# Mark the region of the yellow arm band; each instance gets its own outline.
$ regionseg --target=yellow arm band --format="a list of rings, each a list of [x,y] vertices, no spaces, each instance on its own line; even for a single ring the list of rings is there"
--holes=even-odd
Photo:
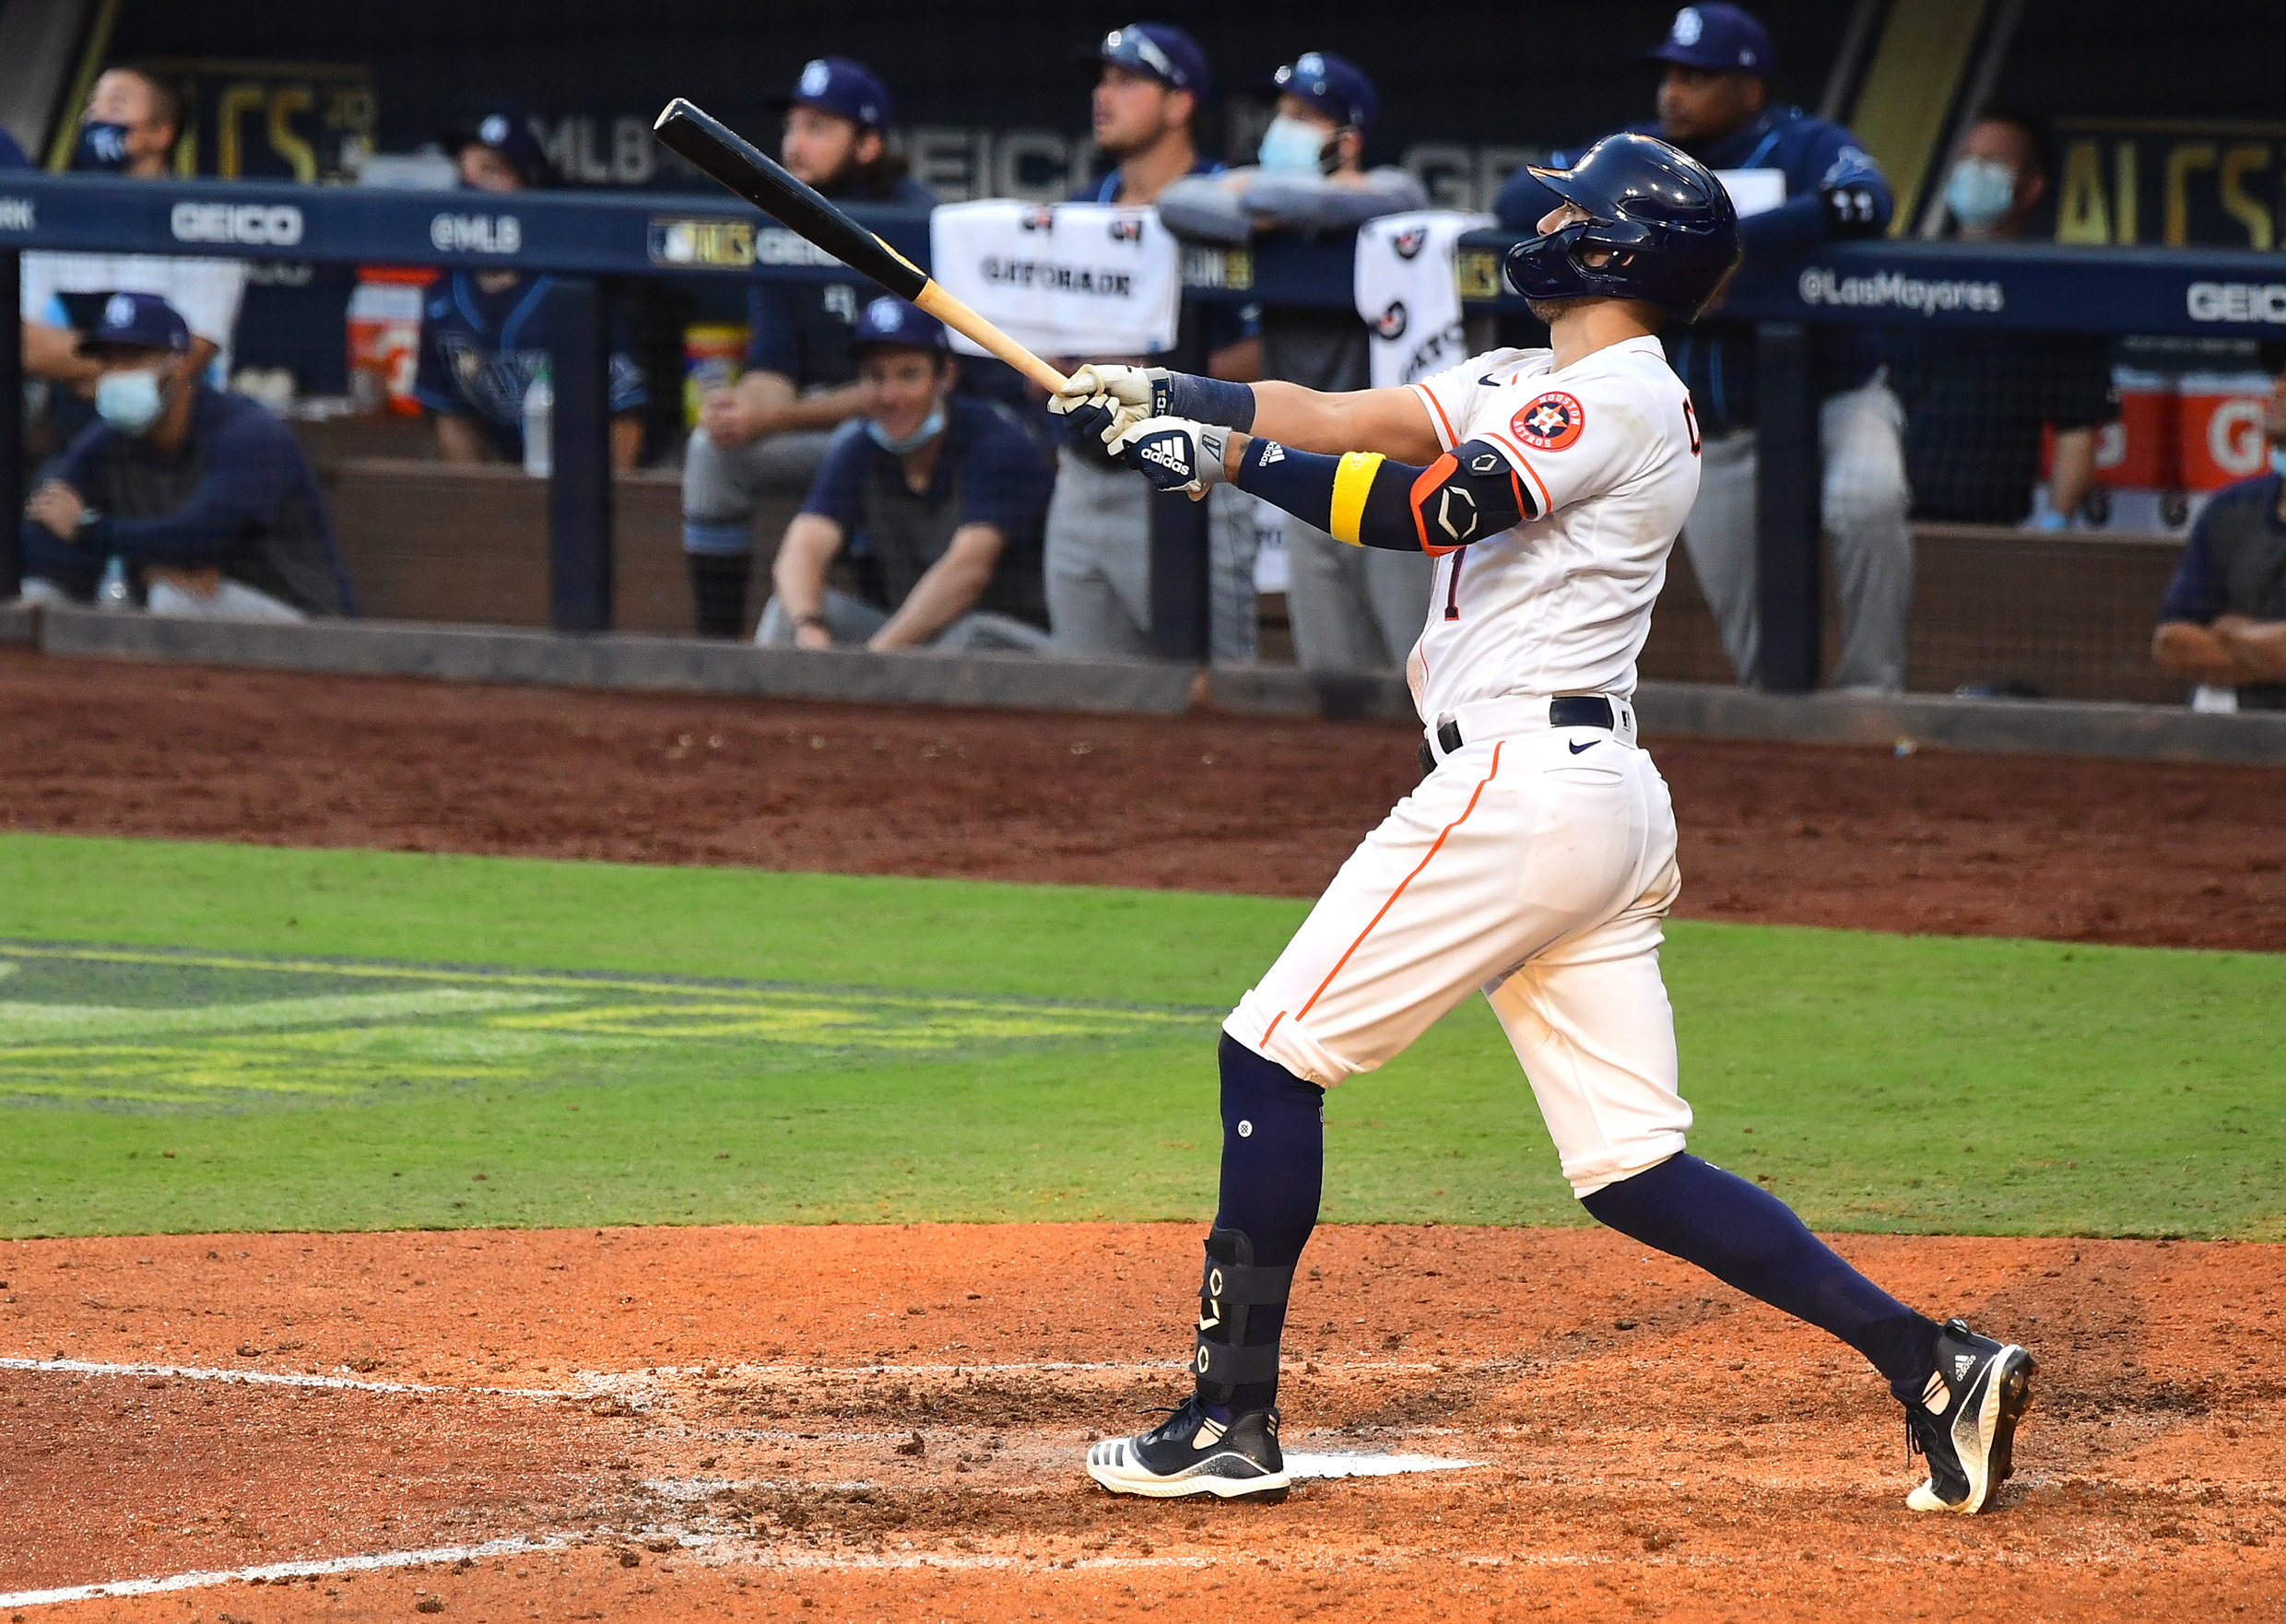
[[[1337,540],[1349,545],[1361,545],[1361,525],[1368,495],[1385,459],[1381,453],[1350,452],[1340,456],[1335,474],[1330,508],[1330,534]]]

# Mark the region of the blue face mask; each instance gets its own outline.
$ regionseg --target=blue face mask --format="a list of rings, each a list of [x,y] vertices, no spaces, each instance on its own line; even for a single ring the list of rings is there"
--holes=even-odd
[[[1987,230],[2006,217],[2014,204],[2017,178],[2014,170],[2003,163],[1964,157],[1957,162],[1947,182],[1945,200],[1949,208],[1964,227],[1977,231]]]
[[[943,430],[946,419],[943,406],[939,401],[913,433],[901,439],[892,439],[879,424],[871,418],[865,419],[865,430],[869,439],[881,449],[890,453],[901,455],[916,450]]]
[[[98,381],[95,406],[100,417],[113,429],[130,436],[141,436],[159,418],[165,405],[157,372],[146,370],[104,372]]]
[[[2286,477],[2286,445],[2274,445],[2269,450],[2269,465],[2272,472]]]
[[[82,125],[73,161],[75,170],[120,173],[128,168],[133,159],[127,147],[132,127],[122,123],[91,122]]]
[[[1324,159],[1331,139],[1316,126],[1298,119],[1282,115],[1275,117],[1263,136],[1256,161],[1265,171],[1290,173],[1325,173]]]

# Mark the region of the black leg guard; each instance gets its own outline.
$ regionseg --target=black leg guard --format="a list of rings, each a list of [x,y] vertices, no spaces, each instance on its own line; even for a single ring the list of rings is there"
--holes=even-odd
[[[1229,1407],[1242,1388],[1275,1387],[1279,1372],[1279,1336],[1295,1268],[1255,1266],[1252,1241],[1240,1230],[1214,1230],[1208,1237],[1200,1292],[1200,1310],[1193,1363],[1199,1399],[1208,1405]],[[1249,1340],[1250,1321],[1267,1321],[1266,1337]],[[1255,1310],[1276,1306],[1279,1313],[1257,1316]]]

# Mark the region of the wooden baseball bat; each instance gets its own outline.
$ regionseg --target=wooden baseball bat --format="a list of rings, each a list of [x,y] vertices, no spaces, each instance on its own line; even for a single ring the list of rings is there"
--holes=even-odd
[[[875,280],[891,293],[925,311],[1054,394],[1066,386],[1065,376],[943,288],[890,246],[732,130],[683,98],[670,101],[654,124],[655,137],[725,187],[853,269]]]

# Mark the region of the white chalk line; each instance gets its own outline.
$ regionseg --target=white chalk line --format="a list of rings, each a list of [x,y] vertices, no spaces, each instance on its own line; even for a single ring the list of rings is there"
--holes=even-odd
[[[404,1395],[460,1394],[522,1398],[574,1400],[661,1395],[684,1383],[818,1380],[851,1381],[884,1376],[929,1377],[1025,1377],[1080,1373],[1163,1374],[1188,1371],[1185,1361],[1041,1361],[1029,1363],[808,1365],[662,1368],[637,1372],[577,1372],[578,1387],[545,1388],[386,1381],[350,1376],[171,1364],[0,1356],[0,1371],[112,1377],[142,1377]],[[1464,1367],[1427,1363],[1359,1362],[1336,1366],[1337,1373],[1420,1373]],[[1465,1368],[1475,1374],[1507,1365],[1509,1360],[1472,1363]]]
[[[556,1399],[576,1399],[599,1395],[595,1390],[533,1389],[490,1386],[461,1386],[375,1381],[354,1377],[146,1363],[108,1363],[70,1359],[0,1358],[0,1370],[112,1377],[155,1377],[238,1384],[348,1390],[388,1394],[474,1394],[482,1395]]]
[[[270,1564],[227,1571],[198,1571],[166,1576],[0,1594],[0,1607],[23,1607],[104,1598],[125,1598],[238,1583],[265,1582],[374,1571],[501,1556],[537,1554],[564,1549],[583,1541],[584,1536],[552,1536],[536,1538],[518,1536],[468,1545]]]

